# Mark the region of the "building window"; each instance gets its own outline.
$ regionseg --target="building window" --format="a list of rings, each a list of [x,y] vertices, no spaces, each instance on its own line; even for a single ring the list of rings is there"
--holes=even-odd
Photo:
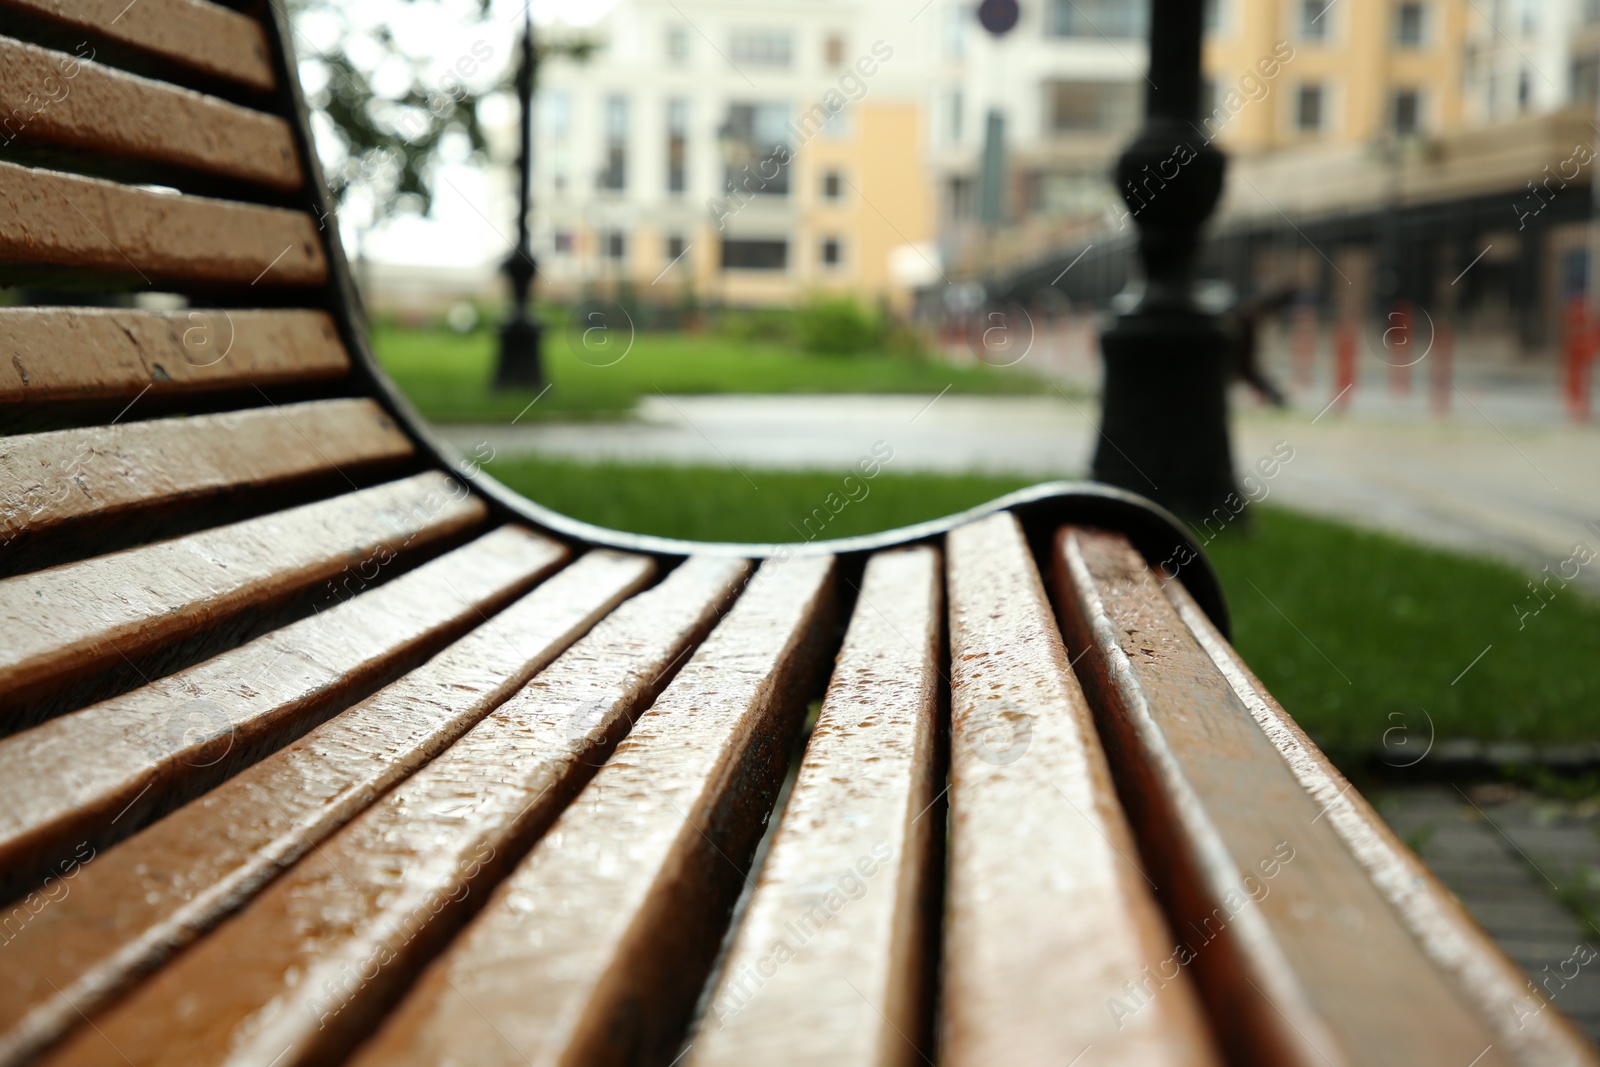
[[[685,193],[687,187],[687,140],[689,121],[689,101],[683,98],[671,98],[667,104],[667,192],[675,194]]]
[[[837,171],[830,170],[824,173],[822,180],[822,196],[824,200],[837,202],[842,199],[843,191],[843,175]]]
[[[571,254],[574,248],[574,237],[571,231],[560,230],[554,233],[553,245],[556,253],[561,254]]]
[[[556,88],[541,91],[538,105],[541,112],[543,130],[552,140],[564,142],[570,136],[572,121],[572,98],[566,90]]]
[[[684,66],[688,64],[690,43],[687,28],[680,26],[674,26],[667,29],[666,40],[666,51],[669,62],[675,66]]]
[[[826,39],[824,49],[826,64],[831,68],[837,69],[844,64],[845,43],[843,37],[837,34],[831,34]]]
[[[826,268],[838,268],[842,263],[842,243],[837,237],[829,237],[822,240],[820,250],[820,262]]]
[[[621,191],[626,188],[628,118],[628,102],[625,97],[611,96],[605,100],[605,150],[604,165],[599,177],[598,185],[602,190]]]
[[[1574,101],[1587,104],[1592,107],[1600,97],[1600,57],[1592,55],[1573,59],[1570,70],[1571,86],[1571,95]],[[1600,5],[1600,0],[1595,1]]]
[[[1143,38],[1146,34],[1148,4],[1126,0],[1051,0],[1046,11],[1045,30],[1047,36],[1057,37]]]
[[[1297,0],[1297,28],[1299,40],[1310,42],[1324,42],[1330,39],[1332,32],[1331,23],[1333,16],[1332,9],[1337,0]]]
[[[788,243],[784,240],[746,239],[725,239],[722,244],[722,269],[759,270],[772,270],[781,271],[787,268]]]
[[[681,234],[672,234],[667,237],[665,245],[665,256],[668,263],[674,263],[686,253],[686,240]]]
[[[725,172],[725,191],[742,196],[751,195],[788,196],[793,153],[790,146],[789,113],[786,104],[735,103],[729,105],[728,116],[717,136],[724,152]]]
[[[614,231],[606,232],[603,242],[604,255],[608,260],[621,261],[626,257],[626,237],[623,231]]]
[[[1295,103],[1295,128],[1302,132],[1319,132],[1324,128],[1326,104],[1324,87],[1320,84],[1307,84],[1299,87]]]
[[[1531,78],[1528,70],[1524,68],[1518,72],[1517,89],[1517,101],[1519,113],[1528,111],[1531,103]]]
[[[952,145],[959,145],[962,141],[964,133],[964,124],[965,102],[963,89],[952,90],[949,96],[948,111],[948,130],[949,140]]]
[[[1422,128],[1422,106],[1420,90],[1412,88],[1398,90],[1393,94],[1392,113],[1393,128],[1395,135],[1404,137],[1419,134]]]
[[[1396,45],[1403,48],[1421,48],[1425,44],[1426,32],[1426,4],[1421,2],[1405,2],[1397,5],[1395,12],[1394,40]]]
[[[972,178],[959,176],[948,179],[945,194],[945,206],[948,217],[955,219],[964,219],[972,216],[974,201],[974,182]]]
[[[1137,117],[1139,89],[1133,82],[1067,81],[1050,81],[1045,84],[1046,99],[1047,133],[1058,134],[1080,132],[1116,132],[1131,129]]]
[[[760,66],[776,68],[788,67],[792,59],[792,37],[788,31],[771,29],[746,29],[733,31],[730,47],[730,59],[737,66]]]

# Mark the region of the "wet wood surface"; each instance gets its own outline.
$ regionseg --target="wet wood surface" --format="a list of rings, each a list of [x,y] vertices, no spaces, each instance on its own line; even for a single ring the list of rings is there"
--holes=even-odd
[[[282,118],[241,107],[200,93],[123,72],[73,55],[0,36],[0,113],[13,117],[5,132],[17,146],[43,145],[79,151],[94,156],[176,166],[207,174],[255,183],[286,193],[299,188],[303,181],[291,125]]]
[[[107,520],[138,509],[193,502],[229,491],[266,488],[315,476],[351,472],[412,456],[412,442],[373,400],[340,398],[210,415],[0,437],[0,482],[11,489],[0,501],[0,547],[14,534],[40,535],[68,523]]]
[[[949,859],[943,966],[941,1062],[953,1065],[1023,1064],[1062,1066],[1092,1047],[1095,1060],[1145,1064],[1212,1064],[1218,1061],[1189,976],[1180,964],[1117,797],[1085,696],[1074,677],[1036,567],[1015,518],[1002,513],[954,531],[947,538],[952,700]],[[1146,986],[1152,994],[1135,1005],[1125,1005],[1130,986]]]
[[[623,605],[524,689],[289,871],[246,908],[101,1016],[45,1062],[61,1064],[161,1059],[171,1062],[298,1063],[328,1060],[365,1032],[437,947],[481,902],[498,874],[514,863],[578,790],[674,666],[707,631],[746,573],[745,561],[707,558],[687,561],[660,585]]]
[[[1600,1062],[1593,1044],[1561,1011],[1543,1011],[1544,998],[1519,967],[1487,935],[1450,890],[1446,888],[1300,728],[1217,631],[1179,581],[1163,580],[1161,585],[1187,627],[1282,756],[1301,785],[1325,814],[1324,818],[1359,861],[1433,963],[1446,973],[1496,1036],[1496,1045],[1509,1051],[1517,1063],[1529,1065],[1592,1065]],[[1411,725],[1419,751],[1429,740],[1420,721]]]
[[[0,9],[10,9],[87,35],[78,55],[91,56],[91,41],[107,41],[154,56],[181,67],[262,91],[270,90],[275,84],[271,55],[262,26],[248,16],[205,0],[87,0],[0,0]]]
[[[379,573],[383,565],[403,552],[464,531],[486,519],[487,507],[442,473],[429,473],[222,527],[0,581],[0,714],[80,675],[135,658],[236,615],[315,587],[354,566]]]
[[[942,686],[942,576],[938,552],[928,547],[876,554],[867,565],[849,629],[781,822],[686,1062],[692,1067],[804,1064],[907,1064],[920,1062],[931,1018],[933,960],[928,956],[930,926],[939,920],[930,905],[932,845],[943,836],[943,808],[935,809]]]
[[[815,557],[766,562],[740,601],[522,865],[497,890],[483,913],[428,971],[355,1062],[361,1064],[661,1064],[672,1062],[785,769],[831,616],[832,559]]]
[[[0,264],[73,268],[127,277],[145,284],[260,287],[269,290],[288,286],[309,287],[326,282],[327,266],[318,225],[311,215],[291,210],[188,195],[174,195],[83,177],[0,162]]]
[[[106,401],[178,395],[336,380],[348,374],[349,361],[331,317],[326,312],[303,310],[256,310],[196,308],[170,312],[88,308],[0,308],[0,336],[6,337],[6,350],[0,353],[0,404],[33,405],[61,401]]]
[[[1480,1016],[1432,964],[1335,831],[1317,800],[1301,786],[1270,739],[1181,620],[1143,559],[1118,535],[1066,527],[1055,544],[1055,579],[1062,624],[1098,713],[1123,795],[1172,925],[1195,957],[1189,966],[1225,1046],[1238,1061],[1286,1064],[1480,1065],[1512,1062]]]
[[[395,579],[241,647],[116,698],[62,717],[0,741],[0,869],[7,876],[0,893],[15,892],[26,873],[52,869],[84,841],[96,848],[132,833],[151,820],[385,684],[539,580],[565,558],[564,548],[544,538],[506,526]]]
[[[16,1063],[80,1022],[79,1013],[92,1010],[250,898],[260,887],[441,751],[506,699],[652,576],[655,566],[646,558],[595,550],[406,676],[313,730],[305,737],[243,771],[218,788],[71,872],[68,894],[8,934],[5,968],[0,969],[0,1065]]]

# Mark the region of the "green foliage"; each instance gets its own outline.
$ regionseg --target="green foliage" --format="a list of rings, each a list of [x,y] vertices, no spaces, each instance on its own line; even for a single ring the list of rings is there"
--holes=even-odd
[[[1521,631],[1512,606],[1526,600],[1526,574],[1497,561],[1427,548],[1401,539],[1270,507],[1252,508],[1254,529],[1223,534],[1206,547],[1226,587],[1235,621],[1237,648],[1289,712],[1320,742],[1341,757],[1363,757],[1383,744],[1386,729],[1402,727],[1408,739],[1445,738],[1570,741],[1595,739],[1600,733],[1591,710],[1600,704],[1600,673],[1569,649],[1600,647],[1600,604],[1576,587],[1565,590]]]
[[[479,115],[480,103],[488,94],[510,88],[515,70],[508,26],[490,17],[491,0],[404,0],[405,4],[428,3],[441,19],[471,19],[485,34],[465,55],[442,57],[432,50],[419,54],[404,50],[387,24],[358,20],[358,7],[333,0],[290,0],[289,10],[303,79],[314,87],[306,94],[325,174],[337,208],[345,209],[359,191],[366,214],[361,229],[370,230],[391,216],[408,213],[427,215],[432,209],[438,164],[448,140],[458,138],[470,162],[484,163],[489,147]],[[594,41],[539,42],[537,57],[557,54],[585,60],[595,47]],[[318,49],[306,27],[317,26],[319,40],[331,38],[329,45]]]
[[[732,341],[744,343],[767,343],[786,344],[792,342],[794,335],[794,317],[790,310],[777,307],[761,307],[757,308],[724,308],[716,316],[716,331],[718,335]]]
[[[794,315],[794,328],[797,342],[805,351],[826,355],[855,355],[881,346],[886,334],[884,318],[867,312],[852,298],[817,295],[797,309]]]
[[[877,356],[845,360],[814,358],[786,345],[764,342],[736,342],[714,335],[638,331],[625,358],[611,366],[597,367],[578,359],[567,310],[543,307],[545,372],[553,387],[519,421],[624,416],[640,396],[657,394],[778,393],[917,393],[932,397],[949,385],[953,394],[1037,394],[1051,391],[1046,383],[1030,375],[984,367],[958,367]],[[496,333],[486,326],[464,336],[445,329],[405,329],[381,322],[370,334],[381,365],[427,417],[440,422],[509,422],[534,399],[534,392],[494,392],[490,387],[495,363]],[[492,310],[483,316],[490,324],[498,318]]]

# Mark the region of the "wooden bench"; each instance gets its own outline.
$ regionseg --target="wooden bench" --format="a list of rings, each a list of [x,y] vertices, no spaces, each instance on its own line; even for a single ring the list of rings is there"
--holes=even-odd
[[[1594,1051],[1352,790],[1231,649],[1217,581],[1181,525],[1136,498],[1094,485],[1045,485],[964,515],[885,535],[798,546],[692,544],[594,529],[525,501],[437,443],[371,361],[313,153],[281,8],[175,0],[0,0],[0,269],[7,284],[179,293],[184,310],[40,306],[0,312],[0,1064],[933,1064],[1594,1064]]]

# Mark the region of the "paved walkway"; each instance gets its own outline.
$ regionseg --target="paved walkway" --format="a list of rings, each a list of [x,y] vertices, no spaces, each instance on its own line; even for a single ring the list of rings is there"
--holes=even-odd
[[[1283,440],[1294,449],[1294,457],[1266,487],[1269,500],[1448,547],[1491,553],[1537,571],[1548,564],[1554,571],[1580,541],[1600,553],[1600,427],[1517,422],[1470,410],[1442,422],[1425,418],[1253,409],[1238,416],[1235,432],[1236,465],[1242,472]],[[769,396],[647,397],[629,422],[445,428],[446,436],[465,449],[486,441],[502,456],[521,452],[747,468],[843,469],[883,440],[894,448],[891,471],[1004,472],[1040,479],[1083,476],[1096,439],[1097,404],[1065,397],[989,398],[950,396]],[[1599,561],[1580,572],[1587,586],[1600,591]]]
[[[1412,846],[1492,937],[1534,982],[1542,984],[1551,1003],[1570,1016],[1591,1039],[1600,1042],[1600,934],[1557,900],[1558,891],[1571,897],[1584,896],[1588,885],[1600,882],[1600,812],[1593,803],[1578,805],[1545,800],[1502,786],[1455,787],[1424,786],[1394,789],[1373,798],[1389,824]]]

